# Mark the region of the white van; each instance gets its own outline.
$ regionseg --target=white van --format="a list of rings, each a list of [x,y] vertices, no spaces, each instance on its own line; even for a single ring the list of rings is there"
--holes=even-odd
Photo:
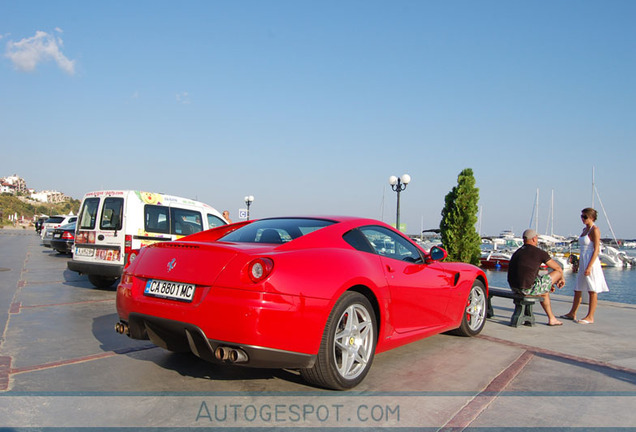
[[[141,247],[160,241],[171,241],[190,234],[227,224],[220,213],[212,207],[203,203],[185,198],[155,193],[130,190],[88,192],[84,197],[78,216],[72,260],[68,262],[68,268],[73,271],[87,275],[91,283],[99,288],[111,287],[121,275],[123,269],[138,253]]]

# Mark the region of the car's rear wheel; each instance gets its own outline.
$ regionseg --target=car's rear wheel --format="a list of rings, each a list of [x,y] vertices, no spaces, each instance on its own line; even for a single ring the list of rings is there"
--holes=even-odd
[[[117,278],[100,276],[96,275],[89,275],[88,278],[91,283],[96,287],[102,289],[106,289],[112,287],[112,285],[119,279]]]
[[[487,297],[484,284],[479,280],[475,280],[471,289],[467,300],[460,327],[456,331],[456,333],[463,336],[474,336],[480,333],[485,325],[487,309]]]
[[[337,302],[329,317],[322,337],[320,349],[314,367],[301,370],[301,374],[305,380],[312,384],[331,389],[342,390],[354,387],[364,379],[370,368],[374,357],[377,335],[377,321],[372,305],[365,296],[357,292],[347,291]]]

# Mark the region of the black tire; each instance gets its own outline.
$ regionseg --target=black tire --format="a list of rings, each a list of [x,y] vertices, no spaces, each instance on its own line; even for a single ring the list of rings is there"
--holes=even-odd
[[[326,324],[317,358],[313,368],[301,369],[301,376],[308,382],[317,386],[337,390],[343,390],[353,388],[363,380],[369,371],[373,361],[377,339],[377,319],[373,308],[369,300],[363,295],[357,292],[349,291],[342,295],[331,312]]]
[[[97,288],[102,289],[107,289],[112,287],[113,285],[119,278],[107,277],[95,275],[89,275],[88,278],[91,283]]]
[[[453,332],[461,336],[471,337],[480,333],[485,325],[487,309],[487,297],[484,284],[479,280],[475,280],[467,298],[465,310],[464,310],[460,327]]]

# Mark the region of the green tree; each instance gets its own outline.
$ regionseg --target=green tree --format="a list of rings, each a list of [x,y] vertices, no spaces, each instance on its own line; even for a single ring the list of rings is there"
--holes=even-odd
[[[479,194],[479,189],[475,186],[476,182],[472,169],[466,168],[458,175],[458,184],[445,196],[445,205],[441,213],[442,217],[440,228],[443,246],[447,251],[449,260],[469,263],[478,265],[481,252],[480,247],[481,239],[475,227],[477,221]]]

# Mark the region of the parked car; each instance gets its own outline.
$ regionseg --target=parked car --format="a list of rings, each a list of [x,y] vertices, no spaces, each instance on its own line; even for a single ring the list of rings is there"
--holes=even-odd
[[[63,225],[73,222],[77,221],[77,216],[73,215],[56,215],[50,217],[43,223],[41,232],[42,244],[46,247],[51,247],[52,231],[57,228]]]
[[[35,229],[38,235],[41,235],[42,226],[44,222],[48,219],[48,216],[41,216],[43,217],[39,217],[37,221],[35,223]]]
[[[76,221],[71,223],[64,225],[56,229],[52,230],[51,247],[58,252],[64,254],[72,254],[75,238]]]
[[[117,291],[117,309],[120,320],[115,330],[135,339],[147,339],[170,351],[191,351],[204,360],[256,367],[299,369],[302,377],[313,385],[340,390],[354,387],[362,381],[370,369],[374,355],[431,335],[452,330],[461,335],[472,336],[481,332],[486,319],[487,279],[482,269],[465,263],[443,263],[446,253],[441,247],[434,247],[427,253],[398,231],[380,221],[348,217],[275,218],[242,222],[194,234],[173,242],[158,243],[142,249],[138,257],[125,269]]]

